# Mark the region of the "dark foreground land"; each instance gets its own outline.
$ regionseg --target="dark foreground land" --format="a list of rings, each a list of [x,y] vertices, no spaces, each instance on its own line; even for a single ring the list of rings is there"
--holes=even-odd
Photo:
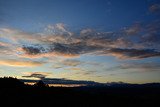
[[[62,87],[58,88],[54,87],[38,86],[27,86],[25,85],[21,82],[15,79],[5,80],[1,78],[0,81],[1,86],[0,87],[0,95],[1,99],[0,101],[1,105],[5,104],[4,105],[3,107],[9,106],[13,106],[30,107],[60,107],[60,106],[67,107],[114,107],[112,106],[119,107],[117,106],[124,107],[159,107],[160,97],[160,84],[135,85],[107,86],[97,86],[70,88],[66,88]]]

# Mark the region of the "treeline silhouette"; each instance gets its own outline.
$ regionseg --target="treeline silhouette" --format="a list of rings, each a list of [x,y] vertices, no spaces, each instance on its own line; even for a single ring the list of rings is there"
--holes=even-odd
[[[20,87],[24,86],[24,83],[15,78],[11,77],[3,77],[5,78],[0,78],[0,86],[4,88],[5,86],[5,88],[8,87]]]
[[[1,88],[17,88],[28,87],[32,87],[30,85],[24,84],[25,83],[21,81],[16,78],[10,77],[3,77],[5,78],[0,78],[0,84]],[[43,88],[44,87],[48,87],[48,85],[43,83],[43,81],[41,80],[39,81],[32,86],[33,87],[34,86],[35,87],[39,87]]]
[[[148,107],[146,106],[154,107],[158,107],[157,104],[159,104],[160,94],[160,85],[155,85],[151,84],[147,86],[145,85],[138,85],[131,86],[133,87],[127,85],[124,87],[119,87],[121,86],[115,87],[101,87],[96,86],[92,87],[68,87],[70,88],[62,87],[48,87],[48,85],[44,84],[41,80],[34,85],[33,86],[27,85],[15,78],[9,77],[3,77],[5,78],[0,78],[0,96],[1,100],[0,101],[1,105],[10,106],[15,106],[19,105],[22,107],[26,106],[45,107],[61,107],[59,106],[68,107],[111,107],[115,106],[115,107],[119,106],[126,107]]]

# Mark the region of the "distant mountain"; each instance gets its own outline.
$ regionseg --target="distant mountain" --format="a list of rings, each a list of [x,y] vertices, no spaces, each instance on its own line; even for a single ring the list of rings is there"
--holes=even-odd
[[[87,81],[69,80],[61,78],[57,79],[58,78],[46,78],[42,80],[31,80],[23,79],[19,80],[15,78],[7,77],[4,78],[0,78],[0,93],[1,103],[5,105],[6,106],[11,106],[11,107],[15,104],[16,107],[19,103],[20,105],[21,106],[25,106],[29,107],[30,106],[47,107],[56,106],[61,107],[65,106],[74,107],[115,107],[119,106],[128,107],[155,107],[159,104],[160,94],[160,83],[156,83],[136,84],[132,84],[120,82],[102,83],[100,83],[92,81]],[[59,87],[48,87],[47,83],[50,84],[87,84],[80,87],[73,88]],[[22,83],[25,82],[36,82],[34,86],[26,85]]]
[[[100,83],[92,81],[77,80],[71,80],[63,78],[44,78],[42,81],[46,84],[78,84],[91,85],[100,84]],[[19,79],[23,82],[37,82],[40,80],[35,80],[23,79]]]
[[[85,85],[87,88],[87,86],[90,87],[129,87],[127,88],[131,87],[129,88],[136,87],[160,87],[160,83],[152,83],[138,84],[134,84],[121,82],[117,82],[101,83],[92,81],[78,80],[71,80],[63,78],[44,78],[42,81],[46,84],[68,84],[66,85],[72,84],[76,84]],[[32,80],[26,79],[22,79],[19,81],[26,82],[37,82],[40,80]]]

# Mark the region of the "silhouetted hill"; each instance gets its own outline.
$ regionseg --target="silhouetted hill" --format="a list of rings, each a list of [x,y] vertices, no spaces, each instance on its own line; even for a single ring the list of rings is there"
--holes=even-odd
[[[0,89],[1,105],[5,104],[5,106],[18,106],[18,105],[22,107],[26,106],[28,107],[32,106],[39,107],[61,107],[59,106],[68,107],[111,107],[115,106],[116,107],[120,106],[125,107],[157,107],[157,104],[159,104],[160,94],[160,84],[158,83],[138,84],[116,83],[107,83],[102,85],[92,86],[65,88],[67,87],[46,87],[42,81],[39,81],[36,86],[31,86],[25,85],[21,82],[18,80],[14,78],[0,78],[0,82],[1,84]],[[9,86],[6,85],[8,84]]]
[[[23,87],[24,85],[25,84],[21,81],[15,78],[9,77],[3,77],[5,78],[0,78],[0,87],[4,88],[8,88],[7,87],[9,88],[14,87]]]
[[[160,83],[153,83],[137,84],[133,84],[121,82],[115,82],[101,83],[92,81],[78,80],[70,80],[62,78],[45,78],[41,81],[43,81],[43,83],[48,84],[67,84],[65,85],[74,84],[79,84],[85,87],[106,87],[110,88],[109,87],[121,88],[125,87],[123,88],[128,88],[143,87],[153,87],[151,88],[156,87],[160,87]],[[23,82],[27,82],[31,83],[29,82],[35,82],[33,83],[40,81],[38,80],[33,80],[25,79],[21,79],[19,80]]]

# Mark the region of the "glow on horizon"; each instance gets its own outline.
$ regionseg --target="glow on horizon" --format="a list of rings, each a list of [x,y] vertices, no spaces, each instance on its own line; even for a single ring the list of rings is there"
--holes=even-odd
[[[76,87],[87,86],[85,84],[46,84],[50,87]],[[25,82],[26,85],[35,85],[36,82]]]

